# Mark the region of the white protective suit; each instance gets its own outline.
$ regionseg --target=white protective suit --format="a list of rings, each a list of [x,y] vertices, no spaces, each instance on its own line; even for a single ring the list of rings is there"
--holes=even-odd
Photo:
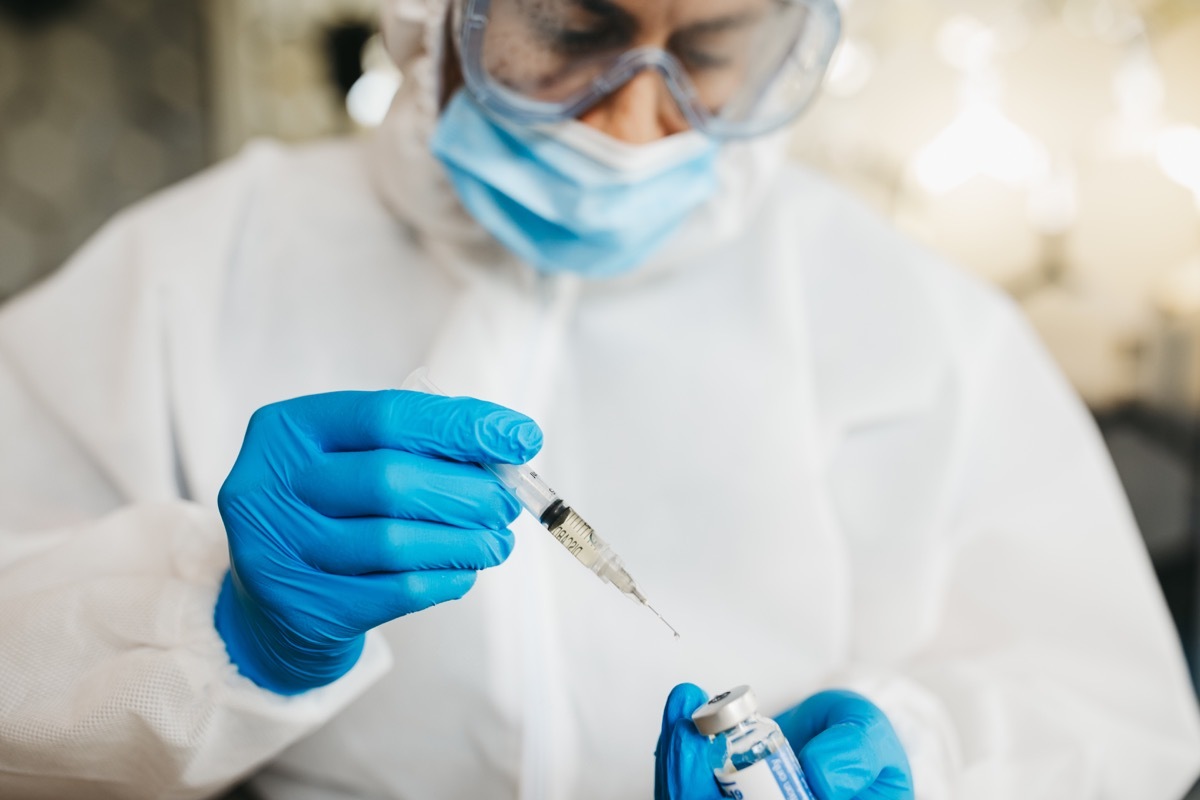
[[[731,148],[722,161],[722,191],[652,263],[616,281],[534,276],[469,223],[424,145],[433,124],[432,50],[441,11],[410,3],[391,7],[391,45],[423,51],[379,136],[294,149],[266,144],[117,217],[57,275],[0,311],[0,798],[205,797],[260,768],[257,786],[266,798],[650,798],[661,707],[672,685],[688,679],[714,691],[749,682],[772,713],[829,684],[858,687],[886,709],[911,754],[919,798],[1175,800],[1200,767],[1200,725],[1180,649],[1120,487],[1089,417],[1010,302],[925,254],[815,175],[776,164],[777,142]],[[517,550],[462,600],[397,620],[372,634],[359,665],[330,687],[282,699],[237,675],[210,620],[228,555],[214,500],[256,407],[309,392],[395,387],[421,363],[451,392],[476,394],[529,412],[545,429],[545,451],[533,462],[622,555],[645,591],[684,636],[676,643],[657,620],[590,576],[527,515],[517,523]],[[422,22],[423,39],[400,16]]]

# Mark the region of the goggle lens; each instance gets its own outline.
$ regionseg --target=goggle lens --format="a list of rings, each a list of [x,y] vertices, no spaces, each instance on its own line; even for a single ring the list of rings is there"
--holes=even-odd
[[[549,121],[577,115],[644,69],[657,69],[690,123],[718,136],[750,135],[777,126],[798,114],[816,94],[839,34],[838,12],[831,0],[481,0],[467,0],[462,12],[461,41],[468,84],[481,102],[519,122]]]

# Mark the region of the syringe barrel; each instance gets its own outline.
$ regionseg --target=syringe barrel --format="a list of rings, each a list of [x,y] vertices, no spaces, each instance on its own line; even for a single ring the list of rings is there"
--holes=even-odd
[[[535,472],[526,465],[483,463],[482,466],[496,476],[513,494],[524,508],[531,512],[574,557],[602,580],[611,584],[636,603],[649,607],[647,601],[614,551],[576,512],[560,500],[554,490]],[[421,367],[411,373],[402,385],[403,389],[445,396],[444,392],[428,378],[428,369]]]
[[[557,494],[529,467],[523,465],[489,464],[482,465],[498,478],[513,494],[523,506],[539,519],[545,511],[557,498]]]
[[[428,369],[425,367],[419,367],[408,375],[401,388],[405,390],[418,391],[428,394],[445,396],[445,392],[438,387],[428,378]]]
[[[604,581],[612,583],[623,592],[629,592],[633,585],[632,580],[619,558],[608,543],[596,533],[592,527],[570,507],[560,503],[556,514],[552,511],[553,520],[541,519],[554,537],[580,562]]]

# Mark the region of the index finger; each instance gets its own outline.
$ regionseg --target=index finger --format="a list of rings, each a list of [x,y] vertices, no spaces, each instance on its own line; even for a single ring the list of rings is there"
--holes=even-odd
[[[337,452],[391,449],[465,462],[520,464],[532,458],[541,449],[542,433],[536,423],[524,415],[500,405],[467,397],[455,398],[404,390],[386,390],[373,392],[344,391],[300,397],[267,407],[298,427],[325,452]]]

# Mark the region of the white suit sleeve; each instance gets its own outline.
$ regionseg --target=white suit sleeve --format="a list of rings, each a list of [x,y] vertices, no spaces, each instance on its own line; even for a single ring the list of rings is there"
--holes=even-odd
[[[1137,797],[1141,800],[1177,800],[1190,786],[1200,766],[1200,733],[1195,700],[1178,642],[1143,545],[1104,446],[1091,419],[1022,318],[1006,306],[944,393],[955,401],[938,412],[951,435],[915,435],[906,454],[910,469],[924,469],[926,450],[949,454],[936,470],[940,501],[920,522],[926,546],[913,548],[912,561],[873,565],[874,575],[892,574],[876,588],[877,613],[887,618],[888,597],[914,599],[903,612],[917,618],[915,643],[895,670],[863,668],[848,681],[878,701],[893,719],[911,754],[919,798],[1042,798],[1052,800]]]
[[[11,798],[196,798],[214,795],[337,713],[388,668],[390,656],[374,636],[357,666],[339,682],[297,697],[283,699],[238,676],[211,621],[217,588],[228,562],[223,527],[215,508],[188,501],[179,480],[172,440],[170,401],[163,372],[161,293],[138,255],[136,225],[126,217],[109,226],[63,270],[41,286],[0,310],[0,665],[0,796]],[[185,205],[217,201],[231,183],[227,175],[190,189]]]

